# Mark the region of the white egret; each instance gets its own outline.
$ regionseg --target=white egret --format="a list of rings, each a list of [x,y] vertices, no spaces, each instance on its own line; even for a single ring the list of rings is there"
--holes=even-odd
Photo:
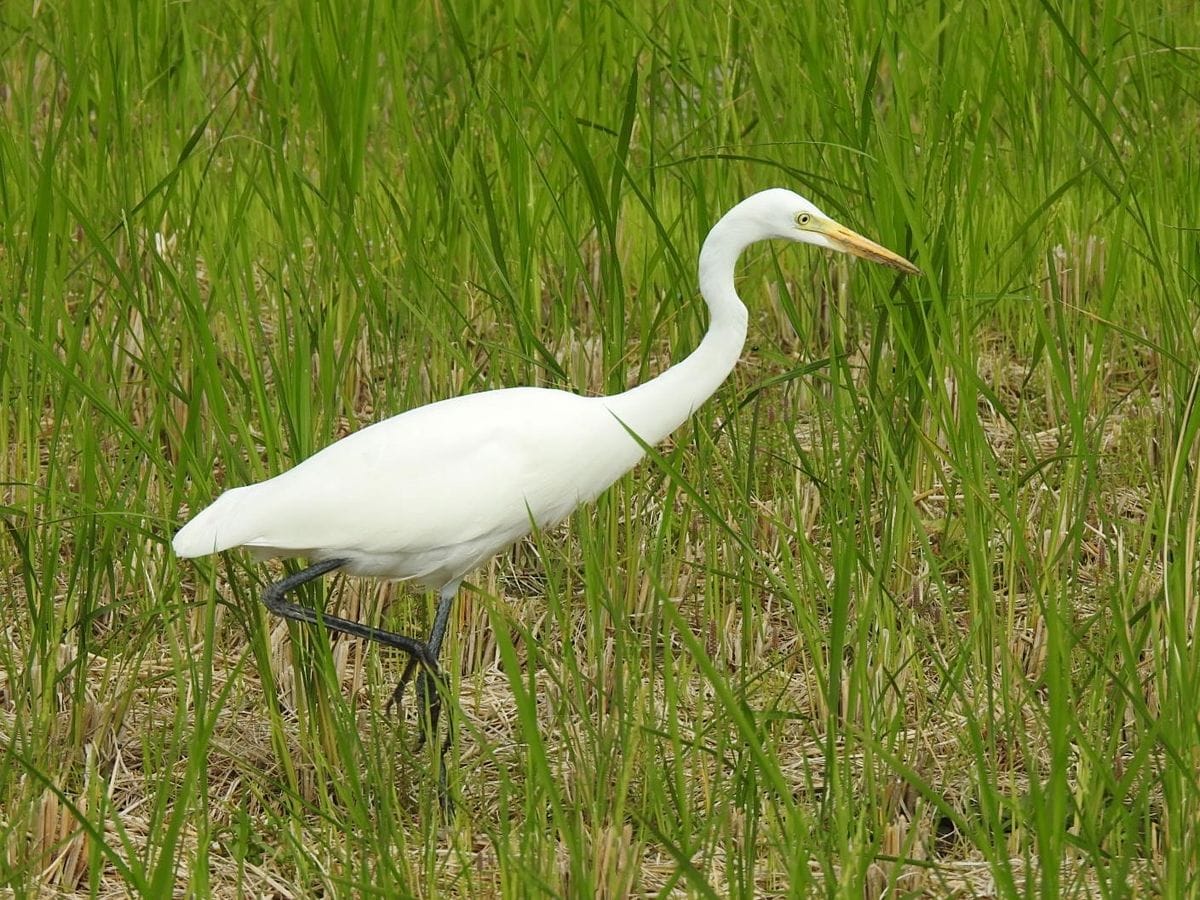
[[[186,559],[244,546],[258,558],[305,557],[313,565],[266,588],[262,602],[277,615],[387,644],[406,652],[410,660],[390,702],[398,702],[418,665],[418,697],[435,729],[438,716],[437,663],[454,597],[466,574],[531,531],[558,523],[582,503],[594,498],[643,458],[643,449],[630,430],[649,446],[658,443],[683,423],[724,381],[740,357],[747,331],[747,310],[735,290],[735,264],[747,245],[767,239],[782,239],[850,253],[913,275],[920,272],[911,262],[826,217],[813,203],[786,189],[770,189],[743,200],[718,221],[705,240],[699,258],[699,285],[711,316],[708,331],[693,353],[655,378],[618,395],[589,397],[552,389],[524,387],[493,390],[449,399],[412,409],[347,436],[277,476],[257,484],[229,489],[176,533],[172,547]],[[282,599],[289,591],[334,569],[352,575],[411,581],[438,591],[439,599],[430,634],[425,641],[338,618]]]

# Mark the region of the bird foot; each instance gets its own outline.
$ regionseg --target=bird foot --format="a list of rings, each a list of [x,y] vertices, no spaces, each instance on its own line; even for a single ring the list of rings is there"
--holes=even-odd
[[[427,663],[416,676],[416,708],[418,720],[418,737],[413,751],[420,750],[430,734],[436,735],[440,718],[442,697],[441,693],[446,684],[445,676],[436,667],[436,662],[431,670]],[[394,706],[398,715],[402,715],[402,700],[407,687],[418,667],[418,661],[414,658],[407,665],[385,708],[385,712],[390,715]],[[451,742],[452,725],[447,740],[441,751],[443,755]]]
[[[402,716],[402,702],[406,688],[416,674],[416,708],[418,720],[418,735],[413,751],[419,752],[431,735],[436,739],[441,714],[442,694],[447,687],[447,680],[430,653],[425,659],[411,658],[385,707],[385,712],[390,715],[394,706],[398,716]],[[446,735],[439,750],[438,767],[438,788],[439,806],[444,819],[448,821],[453,818],[455,806],[450,790],[446,757],[453,743],[455,734],[454,721],[451,713],[448,709],[445,717]]]

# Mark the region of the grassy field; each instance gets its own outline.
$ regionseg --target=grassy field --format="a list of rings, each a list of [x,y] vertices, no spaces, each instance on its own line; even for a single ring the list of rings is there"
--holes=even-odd
[[[1200,306],[1200,22],[1191,1],[802,2],[733,4],[204,2],[47,1],[0,4],[0,893],[120,896],[1023,896],[1193,896],[1200,892],[1200,559]],[[454,754],[455,815],[439,816],[433,752],[412,750],[415,724],[384,713],[403,658],[269,618],[257,596],[282,570],[235,553],[184,563],[170,553],[173,530],[222,490],[278,473],[339,436],[389,414],[455,394],[526,383],[609,393],[656,374],[696,346],[707,324],[694,266],[706,229],[744,194],[788,186],[925,269],[915,280],[805,247],[756,247],[740,268],[751,338],[735,375],[663,448],[589,507],[475,572],[455,611],[444,656],[461,733]],[[434,599],[401,586],[338,578],[307,601],[408,634],[426,631]]]

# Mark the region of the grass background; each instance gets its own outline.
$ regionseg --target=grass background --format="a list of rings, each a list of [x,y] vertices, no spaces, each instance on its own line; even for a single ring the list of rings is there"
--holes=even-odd
[[[0,741],[0,884],[13,894],[330,896],[739,895],[1189,896],[1200,877],[1196,524],[1200,518],[1197,322],[1200,25],[1190,2],[743,2],[739,4],[199,2],[41,2],[0,5]],[[730,381],[664,448],[562,528],[536,536],[474,574],[455,611],[444,656],[458,708],[454,818],[440,820],[430,753],[412,753],[413,726],[382,711],[403,660],[352,640],[329,641],[265,616],[256,596],[280,567],[254,567],[241,553],[181,564],[169,551],[172,530],[223,489],[277,473],[340,435],[396,411],[459,393],[526,383],[608,393],[655,374],[696,346],[706,324],[693,269],[704,231],[742,195],[776,184],[800,190],[840,220],[916,260],[926,277],[898,282],[889,271],[796,247],[755,248],[740,271],[751,318],[749,347]],[[398,587],[340,578],[318,602],[393,629],[424,633],[433,601]]]

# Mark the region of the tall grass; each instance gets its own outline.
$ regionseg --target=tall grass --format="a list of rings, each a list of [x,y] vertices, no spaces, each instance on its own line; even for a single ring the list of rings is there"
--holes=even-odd
[[[1187,896],[1200,875],[1197,611],[1197,147],[1200,28],[1188,3],[744,3],[726,7],[598,4],[79,3],[0,6],[0,519],[5,626],[0,648],[0,883],[10,892],[337,895],[897,894]],[[739,280],[752,314],[749,347],[729,383],[650,459],[562,528],[537,535],[477,572],[456,608],[444,656],[461,733],[453,759],[454,815],[440,816],[434,750],[412,752],[415,729],[383,709],[403,662],[376,648],[271,620],[256,599],[279,567],[254,567],[240,553],[183,564],[169,553],[172,530],[223,489],[278,473],[339,436],[384,416],[446,396],[523,383],[608,393],[654,375],[695,347],[707,325],[693,270],[704,231],[741,196],[772,184],[790,187],[923,266],[920,280],[789,246],[752,251]],[[432,600],[400,587],[336,578],[309,600],[411,634],[426,630]]]

